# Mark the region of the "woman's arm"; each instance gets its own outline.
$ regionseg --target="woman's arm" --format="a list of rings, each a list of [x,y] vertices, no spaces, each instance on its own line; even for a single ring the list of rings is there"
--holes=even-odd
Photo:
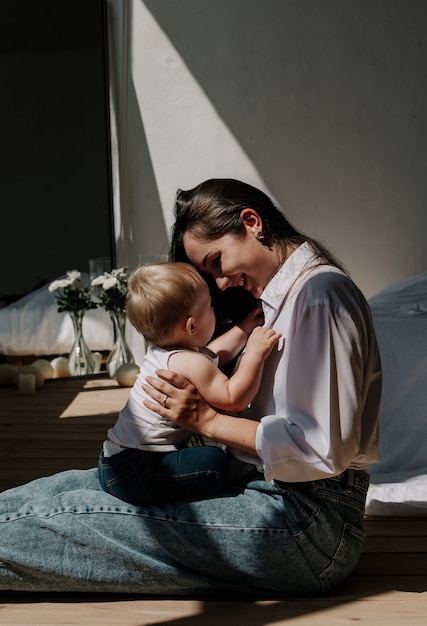
[[[152,401],[145,400],[144,405],[163,417],[176,423],[187,430],[203,435],[229,446],[253,455],[257,455],[255,444],[256,434],[259,425],[258,422],[243,418],[238,418],[220,413],[211,407],[200,395],[195,386],[184,377],[169,370],[157,370],[156,373],[159,378],[147,377],[146,382],[143,386],[144,391],[151,397]]]

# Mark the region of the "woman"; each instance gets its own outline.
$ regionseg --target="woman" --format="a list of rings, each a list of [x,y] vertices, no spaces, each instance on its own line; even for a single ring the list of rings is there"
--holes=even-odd
[[[283,349],[266,360],[262,386],[244,417],[232,417],[209,407],[185,378],[160,369],[158,378],[147,378],[148,407],[185,428],[227,444],[241,461],[234,464],[235,479],[224,492],[208,499],[145,507],[128,506],[101,491],[94,472],[67,472],[0,495],[0,564],[0,589],[14,589],[136,592],[179,596],[224,591],[269,595],[321,593],[342,582],[356,566],[363,539],[363,514],[368,481],[367,467],[378,459],[377,423],[381,386],[381,368],[370,312],[364,297],[331,255],[317,243],[297,232],[261,191],[235,180],[211,180],[178,195],[172,246],[173,258],[189,259],[199,270],[212,276],[225,298],[228,288],[240,288],[262,302],[266,325],[283,334]]]
[[[283,528],[290,534],[279,557],[291,563],[283,567],[289,577],[295,576],[298,582],[289,582],[284,575],[282,589],[305,592],[340,582],[354,567],[359,556],[363,534],[363,509],[368,480],[366,472],[370,464],[378,460],[378,436],[377,419],[381,389],[381,367],[371,316],[365,299],[331,254],[317,242],[298,233],[261,190],[234,180],[210,180],[189,191],[178,191],[172,248],[174,259],[190,260],[201,272],[210,274],[221,291],[238,286],[262,301],[266,325],[283,334],[286,342],[279,359],[273,353],[266,362],[262,386],[242,419],[237,419],[219,412],[207,405],[187,381],[164,370],[158,373],[165,382],[150,377],[145,388],[156,402],[147,406],[193,431],[216,439],[233,448],[237,457],[254,463],[263,475],[257,489],[263,493],[267,519],[278,508],[283,518]]]

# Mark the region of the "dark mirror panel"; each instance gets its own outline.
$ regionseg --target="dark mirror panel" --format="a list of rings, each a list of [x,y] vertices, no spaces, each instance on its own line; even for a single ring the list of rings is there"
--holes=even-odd
[[[0,182],[1,194],[0,299],[5,303],[40,286],[72,269],[88,272],[88,258],[109,256],[114,260],[109,118],[106,0],[75,0],[68,2],[52,0],[0,0],[0,73],[2,80],[0,103]]]

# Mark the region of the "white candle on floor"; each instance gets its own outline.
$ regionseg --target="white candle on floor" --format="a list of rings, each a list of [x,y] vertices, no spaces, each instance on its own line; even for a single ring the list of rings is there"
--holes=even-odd
[[[36,378],[34,374],[19,374],[18,379],[18,393],[22,395],[33,395],[35,392],[35,388]]]
[[[100,372],[101,368],[102,356],[102,354],[98,352],[92,352],[92,356],[93,354],[95,364],[94,371],[95,374]]]

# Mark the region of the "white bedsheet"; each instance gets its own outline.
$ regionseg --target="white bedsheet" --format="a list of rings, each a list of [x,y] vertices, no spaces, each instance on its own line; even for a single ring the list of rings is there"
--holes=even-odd
[[[401,482],[379,483],[371,482],[368,492],[366,512],[370,515],[411,517],[412,516],[427,516],[427,474],[412,477],[402,481],[400,476],[397,473],[396,480]]]
[[[69,353],[74,339],[74,333],[69,313],[58,313],[54,294],[48,291],[48,284],[39,289],[6,307],[0,309],[0,353],[8,355],[60,355]],[[83,331],[86,342],[92,351],[111,350],[113,343],[113,330],[112,323],[107,313],[101,307],[87,311],[83,319]],[[88,276],[82,275],[87,280]]]

